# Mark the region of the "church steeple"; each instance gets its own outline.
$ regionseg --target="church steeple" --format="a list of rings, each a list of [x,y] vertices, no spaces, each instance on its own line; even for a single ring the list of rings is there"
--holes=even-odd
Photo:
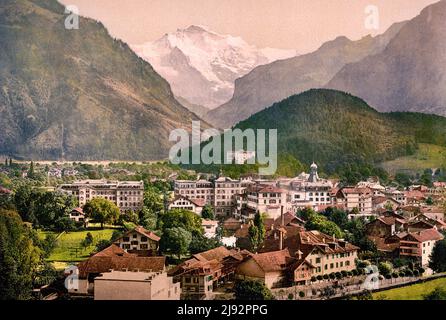
[[[314,161],[310,167],[310,173],[308,181],[311,182],[317,182],[319,180],[318,173],[318,167]]]

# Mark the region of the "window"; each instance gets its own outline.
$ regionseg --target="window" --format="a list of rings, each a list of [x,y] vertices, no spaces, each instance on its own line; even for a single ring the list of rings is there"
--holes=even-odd
[[[123,237],[123,241],[125,242],[129,242],[130,240],[130,238],[128,237]]]
[[[141,237],[141,242],[147,242],[148,240],[148,238],[146,237]]]
[[[147,250],[148,249],[148,245],[146,244],[141,244],[140,247],[141,250]]]
[[[316,263],[320,263],[321,261],[321,259],[320,258],[316,258]],[[310,261],[310,263],[311,263],[311,262]]]
[[[333,269],[334,268],[334,264],[332,262],[330,265],[330,269]]]

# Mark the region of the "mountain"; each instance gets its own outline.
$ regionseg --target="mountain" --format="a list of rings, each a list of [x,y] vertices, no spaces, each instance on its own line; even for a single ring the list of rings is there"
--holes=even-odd
[[[414,111],[446,115],[446,1],[444,0],[423,9],[422,13],[407,23],[382,52],[346,66],[328,83],[327,87],[350,92],[365,99],[375,108],[382,111]]]
[[[258,129],[278,129],[278,154],[290,154],[302,162],[308,164],[315,160],[324,167],[326,171],[333,172],[335,168],[346,163],[361,163],[361,161],[375,163],[414,153],[419,143],[428,143],[446,146],[446,118],[438,116],[415,113],[380,113],[369,106],[360,98],[338,91],[323,89],[313,89],[300,94],[292,96],[258,113],[239,123],[236,127],[244,130],[249,128]]]
[[[200,119],[176,101],[168,83],[146,62],[140,58],[124,43],[112,38],[102,24],[91,19],[81,18],[78,31],[65,29],[64,7],[55,0],[0,0],[0,154],[9,154],[13,156],[34,159],[107,160],[152,160],[166,158],[171,144],[168,140],[170,130],[178,128],[190,128],[191,121]]]
[[[230,127],[278,101],[312,88],[321,88],[329,81],[347,64],[359,61],[368,56],[381,52],[405,23],[396,23],[382,35],[374,37],[368,36],[356,41],[352,41],[345,37],[339,37],[332,41],[325,43],[315,52],[257,67],[247,75],[236,80],[234,95],[230,101],[216,109],[208,112],[205,119],[217,126],[224,128]]]
[[[200,117],[203,117],[209,110],[209,109],[203,106],[191,103],[185,99],[180,97],[176,97],[177,101],[181,103],[182,105],[195,114]]]
[[[226,102],[232,97],[234,90],[234,81],[238,78],[245,75],[257,66],[277,60],[291,57],[297,54],[295,50],[265,49],[259,49],[247,43],[242,38],[225,35],[221,35],[211,31],[204,27],[193,25],[185,29],[179,29],[175,32],[164,35],[159,40],[141,45],[132,46],[133,50],[141,57],[152,64],[157,72],[169,81],[176,96],[181,97],[196,105],[201,105],[211,109]]]

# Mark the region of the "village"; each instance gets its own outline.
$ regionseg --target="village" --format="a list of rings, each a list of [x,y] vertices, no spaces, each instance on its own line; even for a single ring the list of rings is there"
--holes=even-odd
[[[308,173],[303,172],[296,177],[267,179],[246,175],[234,180],[222,174],[201,176],[190,179],[179,179],[177,174],[162,180],[167,189],[162,192],[148,193],[144,182],[107,179],[82,179],[74,169],[45,168],[48,177],[61,174],[73,176],[46,191],[74,198],[75,207],[67,209],[67,219],[86,232],[98,228],[97,222],[116,225],[119,219],[123,228],[115,230],[111,239],[101,239],[93,250],[65,268],[63,279],[66,289],[50,296],[56,299],[61,293],[74,299],[117,300],[226,300],[241,298],[247,287],[261,286],[262,298],[295,300],[300,299],[328,299],[348,297],[413,283],[424,279],[440,277],[442,273],[432,269],[435,243],[443,240],[446,229],[443,205],[446,193],[446,183],[434,181],[431,186],[411,185],[407,187],[383,186],[376,176],[349,186],[335,179],[320,178],[317,164],[313,162]],[[100,220],[93,204],[99,199],[118,208],[119,218],[112,221]],[[153,216],[154,223],[141,224],[142,213],[153,205],[153,201],[160,205]],[[14,197],[11,190],[1,186],[0,198]],[[73,234],[75,229],[65,229],[62,234]],[[150,183],[157,184],[157,179],[152,179]],[[27,169],[26,174],[36,174]]]

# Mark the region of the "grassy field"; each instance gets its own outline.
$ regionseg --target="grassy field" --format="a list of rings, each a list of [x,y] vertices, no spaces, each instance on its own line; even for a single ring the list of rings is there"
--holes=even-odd
[[[442,278],[434,280],[409,286],[393,289],[383,291],[374,293],[373,296],[374,300],[379,298],[389,300],[423,300],[423,295],[427,294],[433,291],[435,288],[440,287],[446,288],[446,278]]]
[[[427,144],[420,144],[419,148],[415,154],[411,156],[401,157],[394,160],[382,163],[382,167],[391,174],[395,174],[396,172],[401,171],[417,172],[422,171],[428,168],[438,168],[444,166],[446,163],[446,148],[439,146]]]
[[[75,262],[84,260],[90,256],[90,254],[95,248],[96,243],[101,240],[109,240],[111,237],[114,229],[99,229],[97,230],[91,230],[75,232],[64,233],[59,236],[57,240],[57,246],[51,255],[48,259],[48,261],[55,262]],[[85,249],[80,246],[81,241],[84,240],[88,232],[92,233],[94,240],[93,245]],[[49,232],[39,231],[39,237],[43,239]],[[57,236],[60,234],[54,234]]]

